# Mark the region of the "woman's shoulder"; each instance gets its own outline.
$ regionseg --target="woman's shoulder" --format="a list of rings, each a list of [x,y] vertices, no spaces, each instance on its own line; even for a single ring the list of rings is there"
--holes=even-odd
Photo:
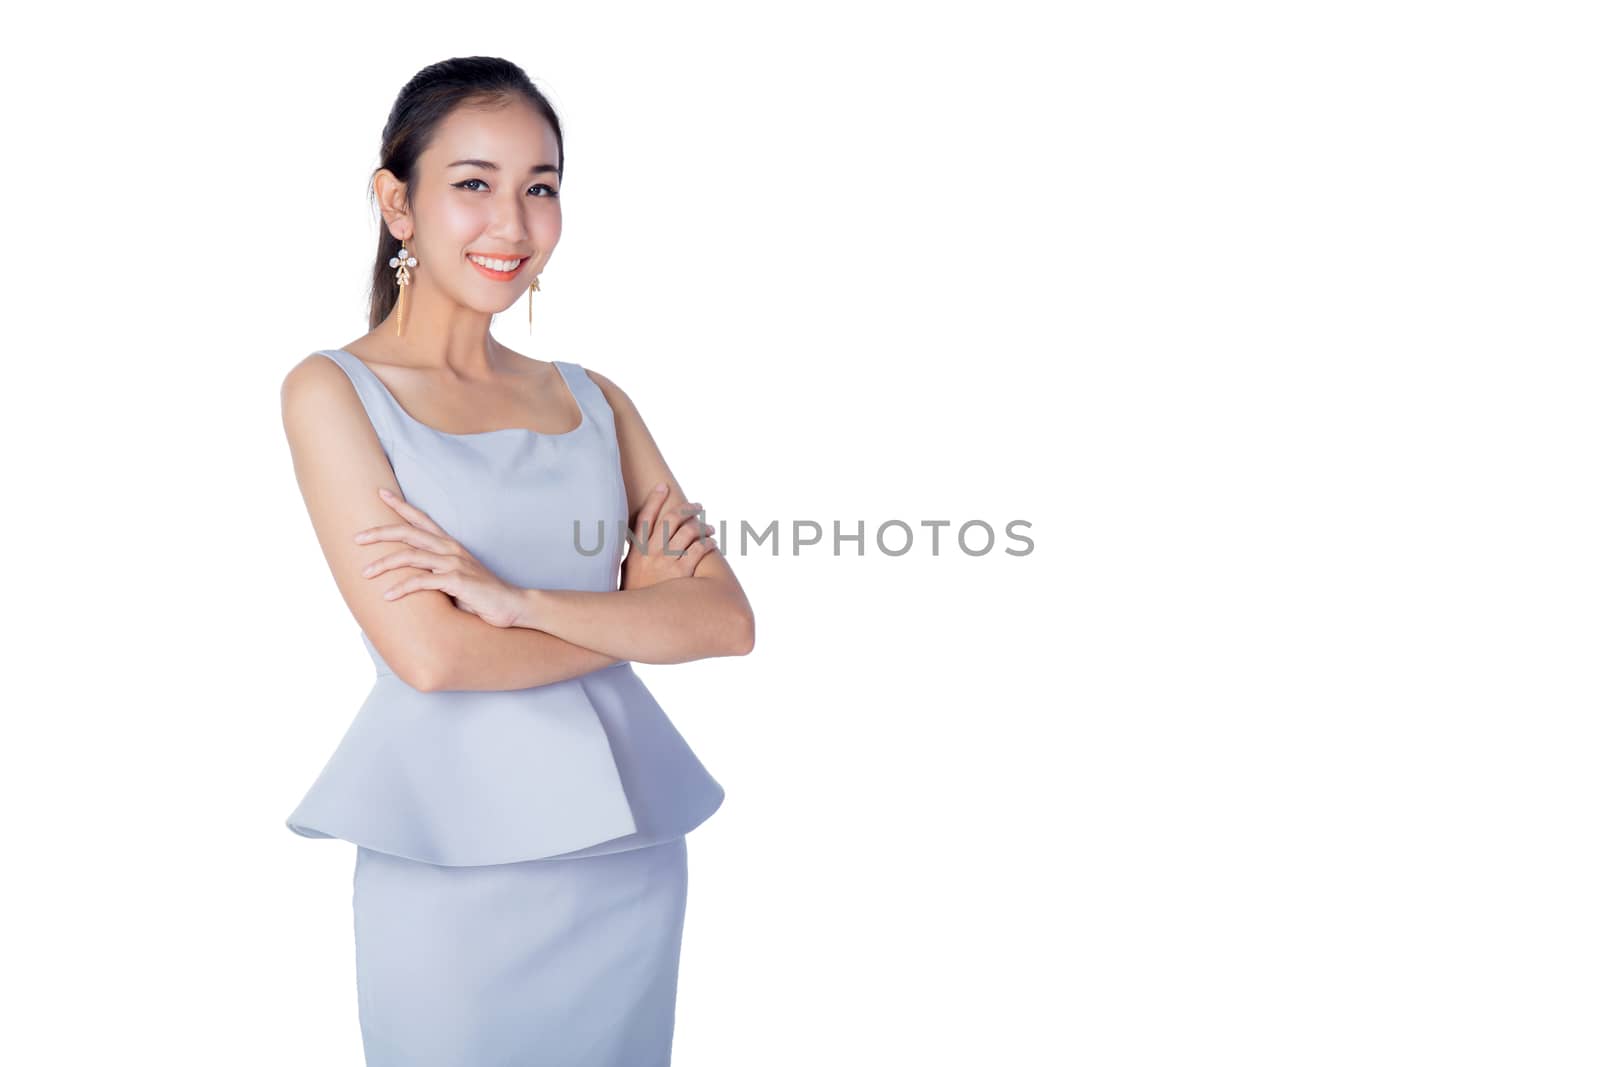
[[[607,397],[608,401],[627,396],[613,380],[594,368],[580,365],[582,369]]]
[[[308,397],[322,398],[351,391],[348,372],[327,354],[326,350],[316,350],[306,355],[288,368],[280,382],[280,399],[285,406],[305,404]]]
[[[574,360],[561,361],[587,375],[615,411],[621,411],[624,406],[631,407],[631,402],[625,392],[608,376],[590,366]],[[536,372],[535,368],[548,367],[553,370],[555,361],[540,361],[508,349],[508,353],[516,360],[519,367]]]
[[[624,426],[640,422],[641,418],[630,397],[610,378],[600,372],[584,366],[582,369],[594,383],[596,387],[610,408],[614,419],[619,420],[619,424]]]

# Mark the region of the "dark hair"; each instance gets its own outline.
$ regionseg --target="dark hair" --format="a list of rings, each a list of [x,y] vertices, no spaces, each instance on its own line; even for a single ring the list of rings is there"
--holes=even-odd
[[[558,182],[564,170],[564,146],[561,125],[553,107],[518,65],[502,58],[476,56],[448,59],[423,68],[399,91],[382,133],[378,170],[387,169],[406,185],[408,199],[417,159],[430,143],[440,123],[458,106],[503,107],[519,96],[547,119],[554,131],[558,147]],[[369,302],[369,329],[375,329],[393,309],[398,294],[390,259],[396,256],[401,244],[380,220],[380,229]],[[375,182],[369,182],[369,199],[375,199]]]

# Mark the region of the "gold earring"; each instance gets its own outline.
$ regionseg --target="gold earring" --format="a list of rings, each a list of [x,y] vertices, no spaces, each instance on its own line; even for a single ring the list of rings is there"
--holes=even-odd
[[[403,335],[406,304],[406,293],[410,283],[410,268],[418,265],[418,261],[408,250],[403,243],[397,255],[389,260],[389,267],[397,267],[396,282],[399,287],[397,306],[397,334]]]
[[[535,275],[530,284],[528,291],[528,307],[529,327],[530,335],[532,331],[533,311],[533,301],[532,294],[539,289],[538,275]]]

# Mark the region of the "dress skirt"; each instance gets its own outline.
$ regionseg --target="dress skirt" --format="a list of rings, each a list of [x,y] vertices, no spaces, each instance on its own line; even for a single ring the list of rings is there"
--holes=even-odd
[[[358,846],[353,885],[359,1015],[367,1067],[668,1067],[674,1027],[678,969],[686,906],[687,864],[685,837],[621,852],[564,859],[559,857],[484,866],[444,866],[416,861]]]

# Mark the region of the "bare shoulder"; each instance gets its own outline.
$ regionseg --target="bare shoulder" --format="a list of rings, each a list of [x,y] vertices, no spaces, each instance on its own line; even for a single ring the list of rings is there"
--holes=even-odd
[[[600,390],[616,414],[636,414],[631,398],[609,377],[585,365],[583,369]]]
[[[338,398],[347,393],[354,394],[354,389],[343,369],[332,360],[320,354],[313,353],[304,357],[287,371],[280,385],[280,400],[285,414],[309,407],[318,407],[327,403],[339,403]]]

